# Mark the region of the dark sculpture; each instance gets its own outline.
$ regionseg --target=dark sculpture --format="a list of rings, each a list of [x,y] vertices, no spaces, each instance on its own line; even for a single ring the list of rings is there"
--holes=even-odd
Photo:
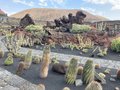
[[[70,14],[69,12],[68,17],[64,16],[62,18],[58,19],[56,19],[54,20],[56,27],[63,27],[61,28],[62,30],[60,31],[64,31],[65,33],[65,31],[69,32],[72,27],[72,24],[76,23],[77,24],[83,24],[84,19],[86,16],[82,11],[78,11],[74,17],[71,12]]]
[[[20,21],[20,26],[24,28],[27,26],[32,24],[35,25],[34,21],[32,19],[29,14],[26,14]]]

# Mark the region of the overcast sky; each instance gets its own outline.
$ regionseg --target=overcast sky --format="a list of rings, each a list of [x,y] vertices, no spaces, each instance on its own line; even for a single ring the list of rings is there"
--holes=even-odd
[[[120,20],[120,0],[0,0],[0,9],[1,9],[7,13],[9,15],[10,15],[23,10],[33,8],[53,8],[68,9],[80,9],[85,10],[92,13],[92,14],[104,16],[112,20]]]

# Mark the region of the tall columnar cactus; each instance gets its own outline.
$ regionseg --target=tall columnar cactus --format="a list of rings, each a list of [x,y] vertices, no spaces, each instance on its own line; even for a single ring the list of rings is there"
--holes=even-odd
[[[65,78],[66,83],[70,84],[74,84],[74,83],[76,79],[77,73],[78,69],[77,71],[78,67],[78,60],[74,58],[72,58],[69,65],[66,73]]]
[[[46,78],[48,74],[49,67],[50,61],[50,51],[51,53],[50,46],[49,45],[45,45],[43,52],[43,55],[40,69],[40,77],[42,78]]]
[[[8,65],[6,66],[11,65],[13,64],[13,54],[12,53],[8,53],[8,56],[4,62],[4,65]]]
[[[0,47],[0,58],[4,57],[4,52]]]
[[[92,82],[88,84],[88,86],[84,89],[87,90],[103,90],[101,84],[95,81],[92,81]]]
[[[24,62],[25,64],[24,69],[28,69],[31,65],[32,61],[32,50],[29,50],[26,55],[25,58]]]
[[[85,65],[83,71],[83,73],[82,80],[84,84],[89,84],[92,80],[93,82],[94,78],[95,68],[92,60],[88,60]]]

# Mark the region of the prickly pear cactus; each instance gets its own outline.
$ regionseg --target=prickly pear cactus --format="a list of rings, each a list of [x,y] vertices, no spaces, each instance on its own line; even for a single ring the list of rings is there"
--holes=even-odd
[[[88,84],[88,86],[84,89],[87,90],[103,90],[101,84],[95,81],[92,81],[92,82]]]
[[[95,67],[92,60],[88,60],[85,65],[83,69],[83,71],[82,80],[84,84],[88,84],[92,81],[94,80]]]
[[[77,73],[78,69],[77,71],[78,67],[78,60],[74,58],[72,58],[69,65],[66,73],[65,78],[66,83],[70,84],[74,84],[74,83],[76,79]]]
[[[9,53],[8,52],[8,56],[4,62],[5,63],[3,64],[8,66],[13,64],[13,54]]]
[[[24,69],[28,69],[31,65],[32,61],[32,50],[29,50],[26,55],[25,57],[24,64],[25,62],[25,66]]]
[[[50,51],[51,53],[50,46],[49,45],[45,45],[43,52],[43,54],[42,61],[40,67],[41,65],[40,70],[40,77],[42,78],[46,78],[48,75],[49,65],[51,61],[50,60]]]

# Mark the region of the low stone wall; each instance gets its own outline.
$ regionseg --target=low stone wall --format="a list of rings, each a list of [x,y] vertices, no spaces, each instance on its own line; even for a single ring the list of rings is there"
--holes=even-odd
[[[18,76],[13,74],[6,70],[2,68],[0,68],[0,90],[38,90],[36,85],[35,85],[31,83],[26,80],[25,80],[22,78]]]

